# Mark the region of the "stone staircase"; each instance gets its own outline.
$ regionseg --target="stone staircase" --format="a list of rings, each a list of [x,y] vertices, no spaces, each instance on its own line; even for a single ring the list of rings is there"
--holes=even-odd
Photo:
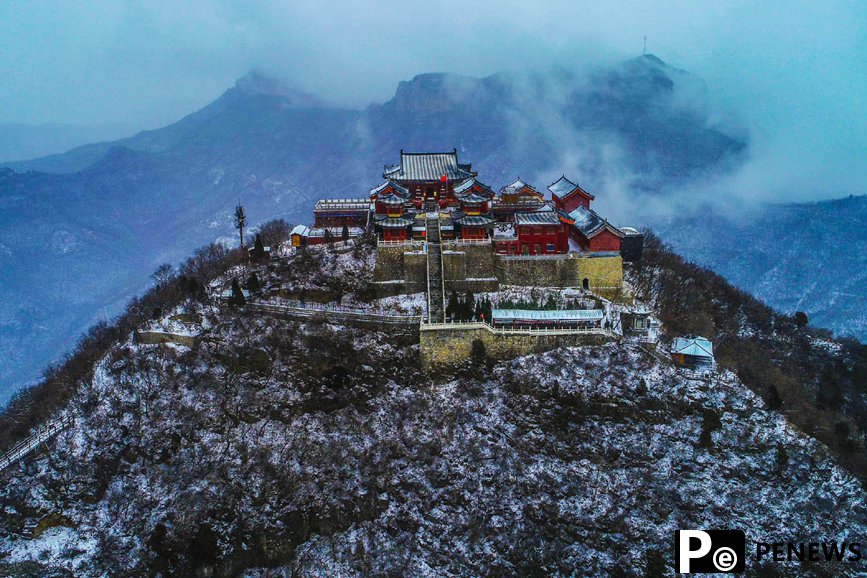
[[[426,222],[427,255],[428,275],[428,323],[445,322],[444,290],[442,275],[442,261],[439,216],[437,211],[428,211]]]

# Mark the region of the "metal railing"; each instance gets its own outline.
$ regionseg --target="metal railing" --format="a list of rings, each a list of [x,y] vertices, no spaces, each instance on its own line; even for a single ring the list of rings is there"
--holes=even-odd
[[[610,330],[599,327],[547,328],[529,327],[514,328],[494,327],[486,322],[476,321],[459,321],[455,322],[423,322],[420,327],[421,331],[432,330],[446,330],[450,329],[463,330],[483,329],[498,334],[519,334],[546,335],[569,334],[595,334],[616,337],[616,334]]]
[[[0,471],[2,471],[14,463],[19,461],[28,455],[61,431],[72,424],[74,420],[68,412],[63,412],[59,416],[40,426],[37,429],[32,435],[16,444],[5,453],[0,459]]]
[[[424,245],[425,241],[409,240],[385,240],[379,239],[377,242],[377,246],[413,246],[420,247]]]
[[[300,302],[276,303],[258,302],[254,301],[247,303],[245,307],[252,310],[274,313],[295,314],[301,317],[309,317],[319,314],[335,317],[352,318],[362,320],[383,322],[387,323],[414,324],[420,323],[422,319],[422,314],[400,313],[392,313],[379,310],[372,310],[321,304],[311,304]]]
[[[492,240],[488,238],[484,239],[457,239],[449,240],[441,244],[444,245],[488,245],[492,243]]]

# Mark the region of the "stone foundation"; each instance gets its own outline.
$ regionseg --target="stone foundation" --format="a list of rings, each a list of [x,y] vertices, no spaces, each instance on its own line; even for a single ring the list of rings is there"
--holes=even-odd
[[[421,245],[405,245],[381,246],[377,247],[376,260],[374,270],[374,282],[377,287],[377,294],[382,297],[404,293],[409,294],[427,290],[427,265],[426,256]]]
[[[561,287],[585,288],[597,294],[609,299],[619,299],[623,293],[622,257],[616,254],[593,255],[581,254],[569,254],[531,257],[527,256],[507,256],[497,255],[490,244],[464,244],[445,241],[442,245],[443,277],[446,294],[452,291],[465,292],[497,291],[501,285]],[[374,278],[377,283],[401,281],[403,290],[408,293],[426,290],[426,265],[425,254],[419,251],[418,247],[400,245],[396,246],[382,246],[378,248]]]
[[[434,367],[454,365],[462,362],[470,358],[473,342],[478,339],[484,344],[487,355],[495,359],[509,359],[522,355],[545,352],[563,346],[600,345],[614,340],[614,336],[608,333],[582,332],[541,332],[537,333],[497,331],[482,323],[469,323],[465,324],[430,326],[422,326],[420,332],[420,351],[422,366],[427,369]]]

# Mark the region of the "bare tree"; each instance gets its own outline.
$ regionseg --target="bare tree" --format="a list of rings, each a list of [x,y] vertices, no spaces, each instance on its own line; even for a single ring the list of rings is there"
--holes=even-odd
[[[157,287],[161,287],[167,284],[172,278],[174,271],[173,266],[167,263],[163,263],[150,276]]]

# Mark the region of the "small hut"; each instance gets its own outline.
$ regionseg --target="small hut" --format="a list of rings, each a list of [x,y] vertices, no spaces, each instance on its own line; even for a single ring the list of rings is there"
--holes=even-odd
[[[714,365],[713,347],[711,341],[705,338],[698,336],[687,336],[675,338],[671,346],[671,357],[673,362],[677,365],[692,369],[712,369]]]

